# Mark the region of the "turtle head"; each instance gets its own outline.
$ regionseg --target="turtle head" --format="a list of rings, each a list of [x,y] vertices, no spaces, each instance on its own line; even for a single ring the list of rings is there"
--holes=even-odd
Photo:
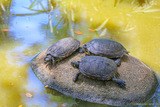
[[[50,65],[54,65],[55,64],[55,60],[53,56],[49,54],[48,53],[44,59],[45,64]]]
[[[45,62],[50,62],[52,60],[52,56],[49,54],[48,53],[44,59]]]
[[[87,45],[85,43],[83,46],[79,48],[79,53],[85,53],[87,50]]]
[[[71,65],[75,68],[79,68],[79,65],[80,61],[75,61],[77,62],[71,62]]]
[[[82,48],[83,48],[84,53],[87,55],[91,55],[91,52],[88,50],[87,45],[88,44],[84,44]]]
[[[88,50],[87,49],[87,45],[85,43],[82,48],[83,48],[84,51]]]
[[[90,53],[87,48],[87,44],[84,44],[82,48],[80,48],[80,53],[86,53],[84,54],[90,55]]]

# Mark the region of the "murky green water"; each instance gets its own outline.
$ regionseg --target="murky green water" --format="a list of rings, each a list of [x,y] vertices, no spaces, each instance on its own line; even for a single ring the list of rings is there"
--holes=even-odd
[[[45,49],[53,43],[57,41],[62,38],[69,36],[73,36],[84,43],[95,37],[99,37],[101,34],[102,38],[106,32],[104,29],[102,32],[94,32],[90,25],[95,26],[95,25],[88,23],[89,22],[82,19],[84,18],[75,19],[72,13],[73,12],[67,13],[67,10],[61,10],[58,5],[56,5],[53,1],[51,2],[53,6],[52,9],[47,0],[16,0],[10,1],[0,0],[0,16],[1,14],[0,21],[0,107],[61,107],[71,107],[69,106],[77,107],[75,106],[84,107],[106,107],[106,105],[95,104],[82,101],[65,96],[55,91],[52,91],[48,89],[45,89],[41,82],[37,78],[32,71],[29,65],[32,58],[38,53]],[[159,94],[160,90],[157,90],[157,92],[153,98],[147,103],[143,104],[136,104],[139,105],[147,105],[158,106],[160,102],[160,96]],[[89,20],[92,21],[92,19]]]

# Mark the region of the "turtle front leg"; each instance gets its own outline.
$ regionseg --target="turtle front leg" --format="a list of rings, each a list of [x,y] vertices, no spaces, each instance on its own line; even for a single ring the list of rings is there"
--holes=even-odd
[[[79,72],[77,73],[76,74],[74,78],[73,77],[73,82],[76,82],[77,81],[79,76],[81,73]]]
[[[56,65],[56,61],[54,57],[52,57],[50,62],[48,62],[47,66],[48,66],[50,70]]]
[[[56,57],[52,57],[52,66],[56,66],[55,65],[58,61]]]

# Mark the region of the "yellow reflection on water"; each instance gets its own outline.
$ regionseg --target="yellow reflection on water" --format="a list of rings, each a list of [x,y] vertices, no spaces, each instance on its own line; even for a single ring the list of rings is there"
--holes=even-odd
[[[2,46],[0,50],[1,62],[0,67],[0,107],[18,107],[18,105],[23,105],[22,96],[25,96],[21,93],[24,93],[25,91],[23,86],[26,84],[26,72],[27,66],[18,65],[16,62],[16,59],[12,59],[12,57],[7,57],[13,54],[15,53],[10,53],[10,50],[12,50],[12,48],[7,48],[9,47],[13,47],[9,44],[6,44]],[[3,46],[3,51],[2,49]]]
[[[112,35],[111,38],[122,43],[127,49],[130,53],[132,55],[140,59],[155,70],[156,72],[160,71],[160,47],[159,49],[160,44],[159,39],[160,41],[160,2],[159,0],[64,0],[60,2],[60,5],[64,11],[71,11],[72,15],[73,17],[74,15],[74,20],[72,21],[77,21],[81,18],[85,19],[89,24],[90,22],[92,29],[97,29],[100,25],[101,27],[102,28],[107,28],[108,32]]]

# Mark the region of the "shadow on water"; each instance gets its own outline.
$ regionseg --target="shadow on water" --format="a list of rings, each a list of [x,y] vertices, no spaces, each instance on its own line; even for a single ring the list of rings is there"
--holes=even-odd
[[[35,106],[42,107],[71,107],[69,106],[75,107],[79,106],[80,107],[109,107],[104,105],[90,103],[67,97],[55,91],[49,89],[45,89],[43,85],[37,78],[33,73],[30,67],[29,68],[29,63],[34,56],[36,54],[60,39],[69,36],[73,36],[84,43],[96,37],[105,37],[106,33],[108,33],[105,28],[100,31],[94,31],[89,23],[82,19],[78,20],[74,19],[73,13],[66,10],[61,10],[57,4],[52,0],[48,2],[47,0],[14,0],[10,1],[1,2],[0,33],[0,53],[1,59],[0,74],[0,106],[5,107],[18,107],[24,106],[31,107]],[[148,105],[153,103],[158,104],[160,101],[159,88],[155,97],[146,104]],[[96,29],[99,29],[104,26],[100,26]]]

